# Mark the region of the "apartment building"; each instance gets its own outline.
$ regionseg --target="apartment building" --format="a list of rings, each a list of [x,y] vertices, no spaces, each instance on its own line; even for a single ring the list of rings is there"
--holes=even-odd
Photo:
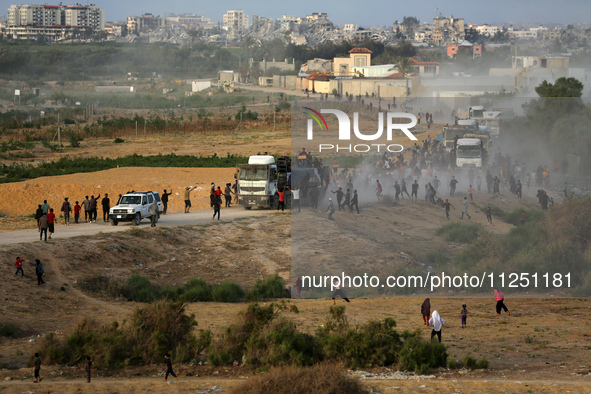
[[[226,30],[240,30],[245,29],[249,27],[249,17],[245,14],[243,10],[228,10],[226,14],[223,15],[223,28]]]
[[[127,31],[134,34],[143,33],[151,31],[157,30],[166,26],[166,18],[156,16],[151,13],[145,13],[141,16],[132,16],[127,18]]]
[[[436,45],[441,45],[461,41],[465,39],[465,35],[464,18],[455,18],[451,15],[449,18],[439,17],[434,18],[433,23],[433,40]]]
[[[73,6],[69,6],[38,5],[34,4],[32,5],[12,5],[8,10],[8,24],[9,28],[19,26],[55,26],[78,27],[89,27],[96,31],[104,30],[105,19],[103,9],[94,5],[84,6],[79,5]]]

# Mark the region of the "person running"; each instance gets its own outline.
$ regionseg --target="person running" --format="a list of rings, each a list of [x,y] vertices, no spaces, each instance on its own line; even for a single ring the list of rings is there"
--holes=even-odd
[[[429,326],[433,326],[433,329],[431,333],[431,341],[436,334],[437,336],[440,344],[442,341],[441,335],[442,327],[445,323],[444,319],[440,317],[439,313],[437,311],[433,311],[431,319],[429,321]]]
[[[393,187],[395,188],[395,201],[398,202],[399,202],[400,198],[399,197],[401,192],[401,188],[397,181],[395,181],[395,183]]]
[[[35,218],[37,222],[38,228],[39,233],[40,231],[39,222],[40,218],[44,215],[43,209],[42,209],[40,204],[39,204],[37,209],[35,213]]]
[[[213,215],[212,220],[214,220],[217,214],[218,220],[219,222],[220,218],[220,214],[222,201],[220,197],[214,194],[214,198],[213,207],[214,211]]]
[[[428,325],[428,321],[431,314],[430,309],[431,309],[430,302],[430,298],[426,298],[421,306],[421,313],[423,318],[424,324],[424,325]]]
[[[184,191],[184,195],[185,207],[184,213],[189,213],[191,206],[190,196],[190,192],[196,188],[192,186],[187,186]]]
[[[334,220],[333,215],[335,211],[334,204],[333,206],[332,198],[329,198],[329,205],[326,211],[327,212],[329,212],[328,217],[329,220]]]
[[[45,236],[45,242],[47,242],[48,231],[49,225],[49,221],[48,217],[45,213],[40,219],[39,222],[40,236],[40,240],[43,240],[43,236]]]
[[[24,277],[24,272],[22,266],[22,262],[23,264],[24,260],[21,260],[20,257],[16,257],[15,265],[17,269],[15,275],[18,275],[19,271],[21,272],[21,276]]]
[[[102,208],[103,214],[103,221],[105,222],[109,222],[110,200],[107,193],[105,196],[101,201]]]
[[[41,360],[38,353],[35,353],[34,358],[35,356],[34,365],[34,379],[35,379],[33,383],[39,383],[42,379],[40,376]]]
[[[90,356],[86,356],[86,362],[85,369],[87,377],[87,383],[90,383],[91,381],[91,377],[92,363],[91,358]]]
[[[380,180],[376,180],[376,184],[377,184],[375,191],[376,195],[378,199],[378,201],[381,201],[382,199],[382,192],[383,190],[381,185],[379,181]]]
[[[455,176],[452,176],[452,178],[450,182],[450,196],[452,196],[453,197],[455,192],[456,186],[458,183],[458,182],[455,178]]]
[[[172,189],[169,193],[165,188],[164,190],[161,199],[161,201],[163,205],[163,210],[162,214],[164,215],[167,213],[167,209],[168,205],[169,197],[172,193]]]
[[[351,201],[351,193],[350,189],[346,189],[348,190],[346,191],[343,203],[342,202],[343,211],[346,211],[346,207],[348,207],[350,212],[352,212]]]
[[[463,208],[461,216],[461,220],[462,218],[463,220],[464,214],[467,215],[467,216],[470,221],[471,217],[468,213],[468,201],[466,196],[465,195],[463,202],[462,200]]]
[[[278,196],[277,210],[278,212],[280,208],[282,212],[284,212],[285,206],[285,190],[286,189],[282,188],[280,190],[275,187],[276,192]]]
[[[450,220],[449,211],[450,213],[450,208],[453,208],[455,211],[455,207],[446,199],[443,205],[443,206],[445,210],[446,216],[447,219]]]
[[[486,215],[488,223],[492,224],[492,211],[490,206],[488,206],[486,210]]]
[[[419,185],[417,182],[417,180],[414,180],[414,182],[411,186],[411,199],[412,201],[414,198],[415,203],[418,199],[418,193]]]
[[[53,212],[53,208],[50,208],[50,211],[48,215],[47,216],[48,219],[49,239],[52,239],[52,235],[55,231],[55,225],[56,221],[57,221],[54,213]]]
[[[76,201],[75,204],[74,208],[75,224],[78,224],[80,215],[81,207],[79,204],[79,201]]]
[[[338,283],[338,282],[337,278],[333,279],[333,287],[334,289],[332,295],[333,305],[336,305],[336,296],[339,296],[348,303],[350,303],[350,301],[346,296]]]
[[[404,179],[401,182],[401,197],[404,198],[404,197],[405,192],[407,196],[410,200],[411,199],[410,195],[408,193],[406,183]]]
[[[168,376],[171,375],[177,379],[178,382],[178,376],[174,373],[170,356],[167,352],[165,355],[165,364],[167,368],[165,376],[165,382],[167,382]]]
[[[351,214],[353,211],[353,207],[355,207],[358,214],[360,213],[358,205],[358,194],[356,188],[353,193],[353,196],[351,200],[350,210]]]
[[[496,315],[500,315],[501,313],[501,309],[505,311],[509,315],[511,314],[510,313],[507,307],[505,306],[504,301],[504,296],[503,292],[495,288],[494,291],[495,297],[497,302],[496,307]]]
[[[473,202],[473,198],[474,188],[473,190],[472,185],[470,185],[468,190],[471,202],[472,200]]]
[[[35,266],[35,271],[38,281],[38,285],[44,284],[46,282],[44,282],[42,277],[44,273],[44,269],[39,259],[36,259],[34,264],[33,262],[29,263],[34,266]]]
[[[468,312],[467,309],[466,304],[464,304],[462,305],[461,316],[461,320],[462,328],[465,328],[467,324],[467,316]]]

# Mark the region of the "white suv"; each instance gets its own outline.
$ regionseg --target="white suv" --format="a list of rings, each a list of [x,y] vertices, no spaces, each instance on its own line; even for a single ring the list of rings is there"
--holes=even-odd
[[[148,218],[151,216],[149,208],[155,200],[157,204],[157,209],[156,222],[162,212],[162,203],[158,192],[150,191],[131,191],[122,196],[117,205],[111,208],[109,212],[109,218],[112,225],[115,226],[120,222],[125,221],[132,221],[134,225],[139,225],[141,220],[144,218]]]

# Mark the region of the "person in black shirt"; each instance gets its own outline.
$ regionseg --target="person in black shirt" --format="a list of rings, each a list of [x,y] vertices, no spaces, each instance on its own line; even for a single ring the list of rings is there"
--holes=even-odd
[[[109,220],[110,200],[108,197],[108,194],[105,194],[105,196],[101,201],[103,213],[103,221],[106,222]]]
[[[41,217],[42,217],[44,213],[42,207],[41,209],[41,205],[38,205],[38,210],[37,208],[35,215],[35,219],[37,220],[38,230],[40,233],[41,229],[40,231],[39,221]]]
[[[176,374],[174,372],[172,368],[172,364],[169,353],[165,354],[165,364],[167,368],[166,374],[165,377],[165,383],[167,380],[169,375],[171,375],[177,379],[178,381],[178,378]]]
[[[163,214],[165,214],[167,213],[167,209],[168,201],[169,197],[168,196],[172,194],[172,190],[168,194],[166,189],[165,188],[161,198],[161,201],[163,205]]]
[[[91,373],[92,363],[91,358],[90,356],[86,356],[86,363],[85,370],[87,374],[87,383],[90,383],[91,379]]]

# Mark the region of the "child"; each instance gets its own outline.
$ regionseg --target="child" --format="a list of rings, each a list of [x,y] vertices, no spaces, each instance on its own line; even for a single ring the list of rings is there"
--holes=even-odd
[[[486,210],[486,214],[487,220],[491,225],[492,223],[492,211],[489,205]]]
[[[445,323],[445,320],[441,318],[438,312],[437,311],[433,311],[431,319],[429,321],[429,326],[433,326],[433,329],[431,333],[431,341],[436,334],[437,336],[440,344],[441,342],[441,333],[442,327]]]
[[[467,312],[466,304],[463,304],[462,307],[461,314],[461,318],[462,328],[465,328],[466,326],[467,316],[468,310]]]
[[[80,206],[78,201],[77,200],[74,207],[75,223],[78,224],[78,220],[80,215],[81,206]]]
[[[86,363],[85,370],[87,374],[87,383],[90,383],[91,381],[91,373],[92,363],[91,358],[90,356],[86,356]]]
[[[473,199],[473,193],[474,191],[472,185],[470,185],[469,188],[468,192],[469,191],[470,200],[472,201]]]

